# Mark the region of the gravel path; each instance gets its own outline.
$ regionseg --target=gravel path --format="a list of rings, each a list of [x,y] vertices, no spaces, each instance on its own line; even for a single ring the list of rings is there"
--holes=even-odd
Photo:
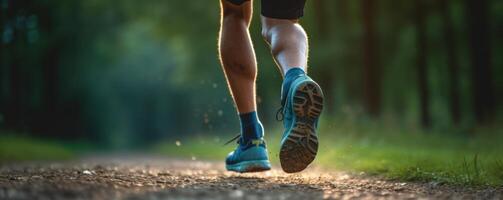
[[[269,172],[249,174],[238,174],[225,171],[222,162],[196,161],[189,160],[169,159],[158,157],[127,157],[109,156],[87,158],[76,161],[58,162],[4,164],[0,166],[0,199],[272,199],[286,199],[291,200],[304,199],[503,199],[503,188],[486,188],[480,189],[449,186],[432,183],[412,183],[387,181],[339,172],[330,172],[312,166],[300,174],[286,174],[276,167]]]

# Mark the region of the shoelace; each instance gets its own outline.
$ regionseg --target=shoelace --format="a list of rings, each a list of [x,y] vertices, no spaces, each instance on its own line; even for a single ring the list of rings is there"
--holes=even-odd
[[[237,134],[235,137],[225,143],[224,146],[227,145],[232,142],[237,140],[238,145],[239,144],[241,136],[241,134]]]

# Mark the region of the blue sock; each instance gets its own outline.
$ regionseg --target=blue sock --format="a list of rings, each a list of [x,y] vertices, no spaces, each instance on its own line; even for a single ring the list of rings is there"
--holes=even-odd
[[[304,75],[306,74],[304,70],[300,68],[292,68],[286,72],[283,82],[282,87],[282,99],[283,101],[286,97],[288,93],[288,89],[289,90],[292,83],[298,76]]]
[[[257,115],[257,111],[253,111],[253,112],[241,114],[239,115],[240,119],[241,129],[241,133],[243,141],[246,142],[254,139],[258,139],[263,137],[263,127]]]

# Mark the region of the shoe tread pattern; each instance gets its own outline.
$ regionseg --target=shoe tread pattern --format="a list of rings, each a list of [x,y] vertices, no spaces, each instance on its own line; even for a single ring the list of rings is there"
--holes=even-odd
[[[312,81],[305,81],[298,86],[294,94],[292,103],[294,115],[296,119],[290,133],[289,133],[280,150],[280,160],[283,170],[288,173],[293,173],[302,171],[315,159],[318,149],[318,138],[316,132],[316,126],[317,120],[321,113],[323,108],[323,94],[319,85]]]

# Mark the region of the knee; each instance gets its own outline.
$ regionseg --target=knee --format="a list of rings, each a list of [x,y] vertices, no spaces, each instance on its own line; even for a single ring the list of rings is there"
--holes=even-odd
[[[298,24],[297,20],[292,20],[274,19],[270,18],[262,17],[262,36],[267,43],[269,43],[271,47],[271,53],[275,56],[284,50],[288,48],[293,44],[299,44],[299,43],[307,40],[307,36],[302,27]]]
[[[251,6],[249,2],[246,2],[240,5],[237,5],[233,4],[226,0],[221,0],[221,8],[222,16],[224,21],[230,21],[228,20],[246,22],[244,23],[249,24],[251,20],[251,14],[252,10]]]
[[[265,17],[262,16],[261,20],[262,26],[262,37],[269,43],[271,43],[273,37],[289,38],[290,37],[304,37],[303,35],[299,35],[299,33],[296,29],[302,29],[298,23],[298,20],[278,19],[271,18]],[[304,34],[303,32],[302,30],[302,34]]]
[[[271,41],[271,33],[273,28],[275,24],[273,20],[273,19],[265,17],[262,16],[261,21],[262,27],[261,34],[264,40],[268,42],[269,44]]]

